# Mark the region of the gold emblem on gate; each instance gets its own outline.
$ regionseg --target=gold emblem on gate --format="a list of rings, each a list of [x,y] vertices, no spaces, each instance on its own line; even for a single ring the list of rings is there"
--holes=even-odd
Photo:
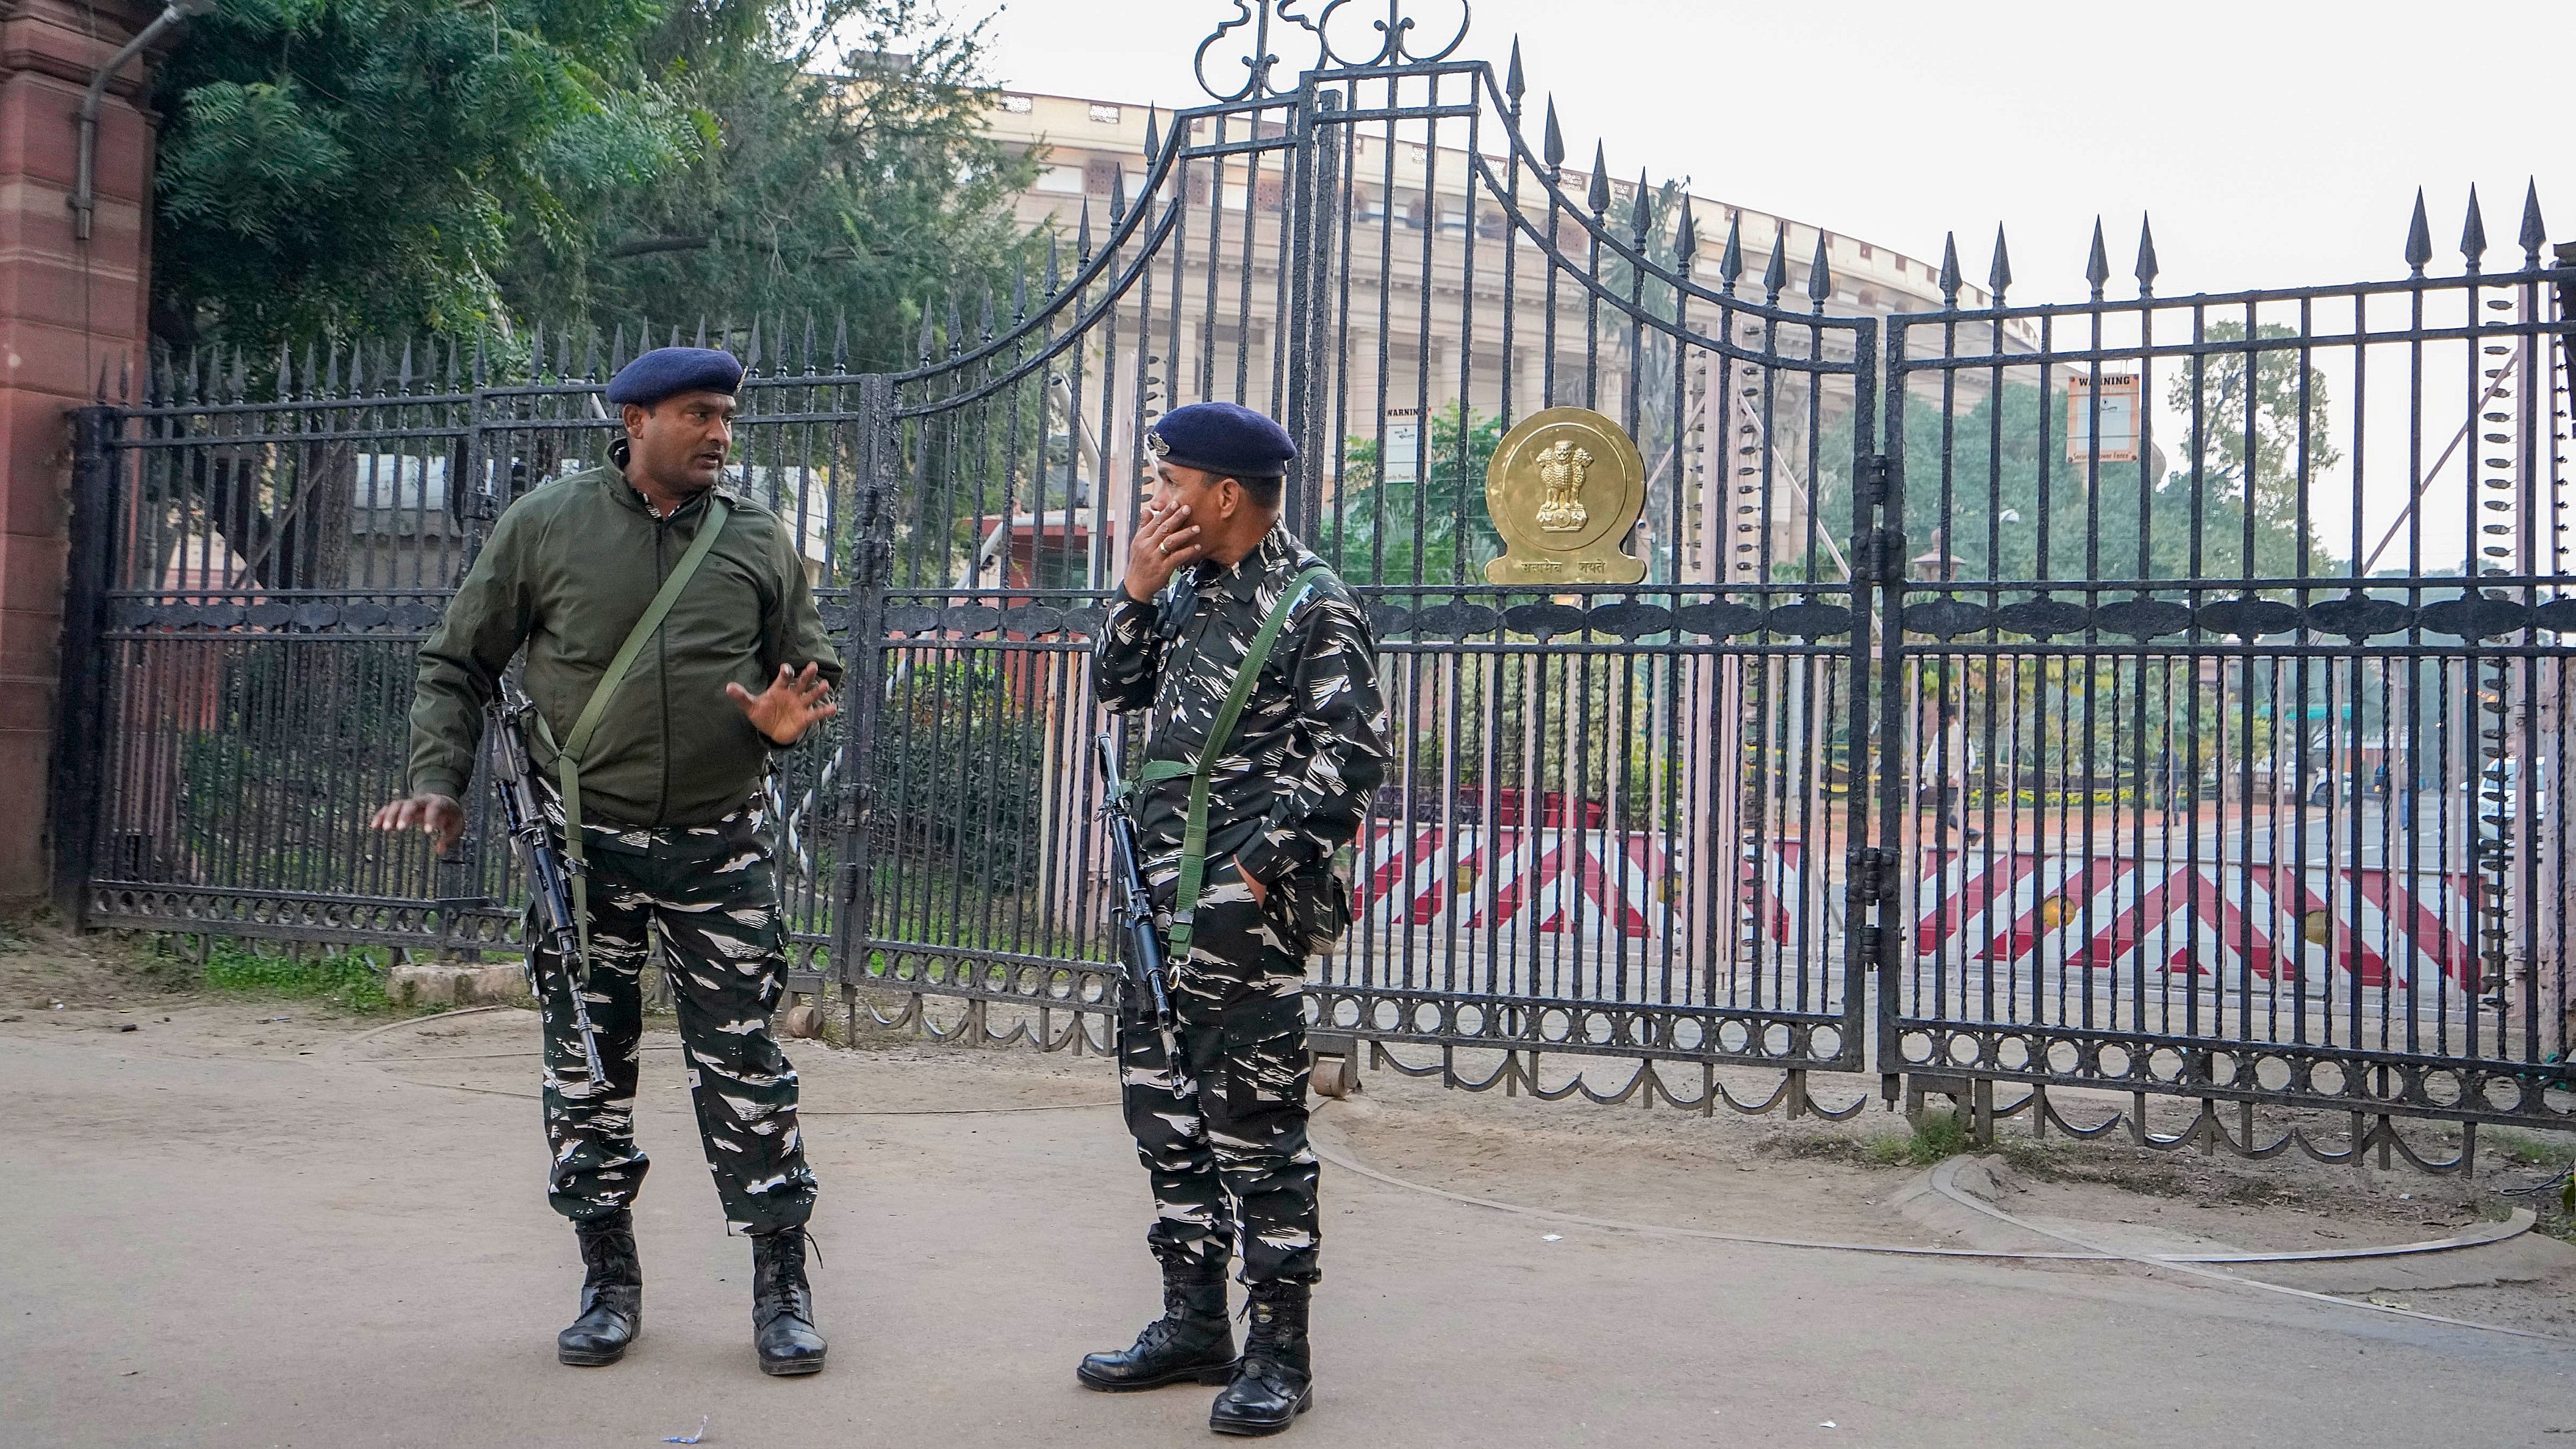
[[[1526,417],[1502,439],[1487,470],[1486,493],[1489,516],[1508,547],[1504,556],[1485,564],[1486,581],[1497,584],[1634,584],[1645,578],[1645,562],[1624,552],[1622,544],[1644,508],[1644,466],[1638,448],[1616,421],[1580,407],[1556,407]]]
[[[1570,438],[1561,438],[1538,452],[1538,468],[1544,495],[1534,517],[1540,531],[1551,533],[1580,532],[1588,521],[1588,512],[1580,500],[1594,455]]]

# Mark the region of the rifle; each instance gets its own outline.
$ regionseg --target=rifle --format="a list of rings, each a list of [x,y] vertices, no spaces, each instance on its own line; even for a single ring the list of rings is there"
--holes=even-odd
[[[566,986],[590,1082],[595,1088],[607,1085],[593,1026],[582,995],[583,980],[573,964],[581,959],[580,931],[569,888],[572,866],[550,834],[536,787],[527,740],[527,720],[536,707],[513,683],[503,680],[498,695],[485,707],[494,782],[500,796],[507,830],[529,884],[537,929],[549,940],[567,978]],[[530,941],[525,959],[531,988],[542,1002],[545,989],[539,975],[537,941]]]
[[[1117,864],[1119,897],[1111,907],[1122,928],[1123,964],[1131,984],[1141,978],[1150,994],[1154,1027],[1163,1036],[1168,1060],[1172,1053],[1176,1019],[1168,996],[1162,947],[1156,935],[1150,894],[1142,870],[1142,858],[1131,810],[1133,791],[1123,780],[1112,735],[1104,732],[1095,737],[1096,750],[1109,796],[1104,811]]]

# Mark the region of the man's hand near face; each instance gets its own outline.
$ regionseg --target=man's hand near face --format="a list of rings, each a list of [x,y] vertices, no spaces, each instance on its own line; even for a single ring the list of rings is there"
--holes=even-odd
[[[1145,511],[1130,547],[1122,588],[1128,597],[1138,602],[1148,602],[1165,586],[1176,571],[1197,561],[1204,553],[1200,527],[1191,521],[1192,508],[1186,503],[1168,502],[1173,493],[1167,486]]]

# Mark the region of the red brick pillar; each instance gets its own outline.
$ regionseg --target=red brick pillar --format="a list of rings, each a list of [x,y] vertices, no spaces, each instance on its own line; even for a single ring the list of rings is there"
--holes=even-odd
[[[90,77],[162,9],[110,0],[91,8],[56,0],[17,0],[0,11],[0,909],[34,903],[51,894],[46,832],[51,737],[56,721],[67,538],[70,443],[68,409],[94,400],[103,375],[110,387],[140,360],[145,330],[153,118],[142,108],[148,57],[131,63],[112,81],[100,116],[95,155],[96,211],[89,241],[76,241],[70,204],[79,146],[75,118]]]

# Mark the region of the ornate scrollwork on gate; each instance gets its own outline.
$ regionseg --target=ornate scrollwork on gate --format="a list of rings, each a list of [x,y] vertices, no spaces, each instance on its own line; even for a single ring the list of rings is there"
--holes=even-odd
[[[1955,1070],[2040,1087],[2093,1087],[2217,1101],[2252,1102],[2307,1110],[2495,1122],[2563,1129],[2576,1119],[2576,1093],[2556,1064],[2510,1064],[2464,1058],[2440,1061],[2404,1058],[2387,1053],[2294,1042],[2237,1041],[2220,1044],[2064,1027],[1909,1021],[1894,1038],[1898,1065],[1904,1070],[1943,1073]],[[2094,1135],[2059,1121],[2074,1136]],[[2234,1145],[2244,1155],[2269,1155]]]
[[[1220,22],[1194,52],[1193,70],[1204,91],[1218,102],[1228,104],[1284,93],[1276,80],[1282,57],[1271,48],[1275,38],[1289,36],[1291,26],[1303,35],[1293,43],[1313,51],[1312,61],[1286,73],[1335,68],[1364,68],[1440,61],[1454,54],[1463,42],[1473,17],[1468,0],[1457,0],[1457,19],[1444,44],[1432,49],[1416,42],[1416,36],[1443,32],[1424,31],[1401,0],[1383,0],[1385,16],[1369,18],[1370,49],[1334,44],[1335,22],[1353,0],[1295,0],[1233,0],[1235,15]],[[1245,73],[1241,83],[1229,86],[1210,74],[1211,54],[1245,43],[1250,51],[1234,57]],[[1340,25],[1343,36],[1356,35],[1356,11]],[[1250,26],[1250,36],[1228,37]],[[1378,0],[1371,0],[1369,11],[1377,9]]]

